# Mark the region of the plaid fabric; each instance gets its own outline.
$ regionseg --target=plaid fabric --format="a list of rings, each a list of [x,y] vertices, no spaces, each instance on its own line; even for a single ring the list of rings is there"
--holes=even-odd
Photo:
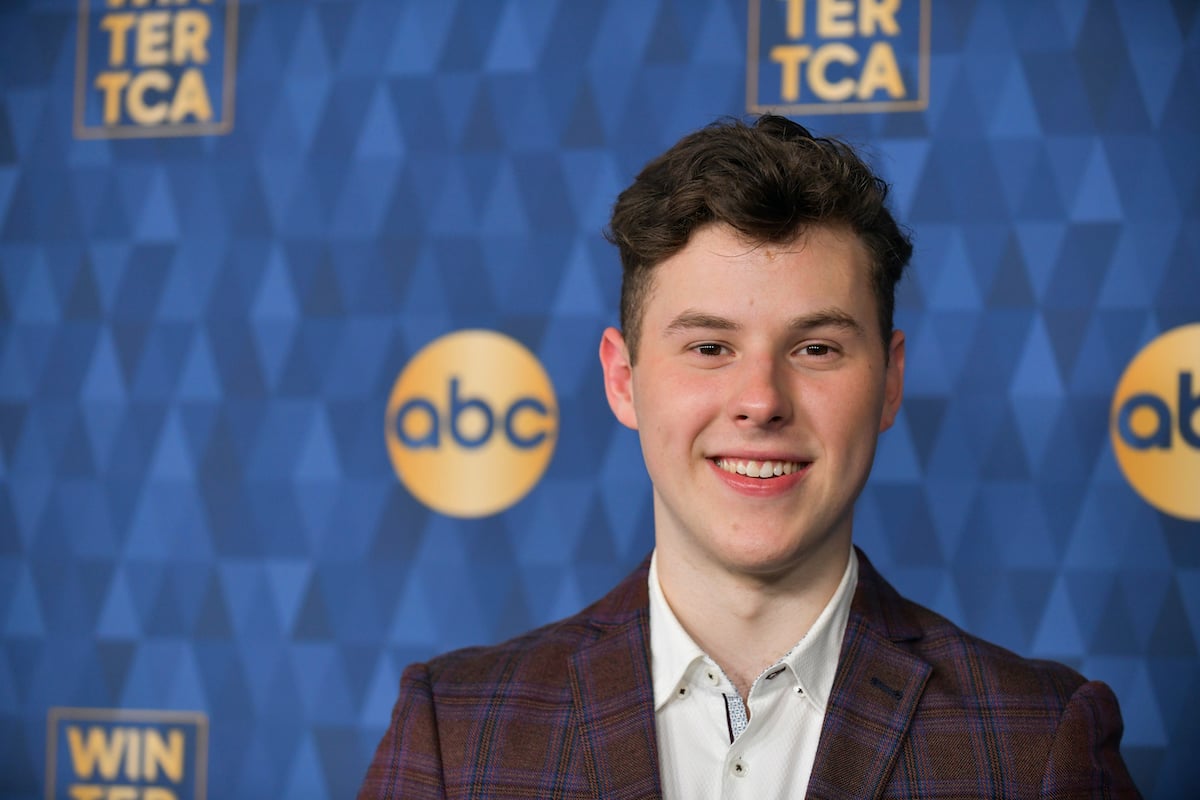
[[[1115,697],[1103,683],[1089,682],[1063,665],[1027,660],[967,635],[941,617],[901,598],[860,553],[860,575],[807,797],[813,798],[1139,798],[1118,750],[1123,726]],[[649,662],[647,562],[604,598],[577,615],[497,646],[458,651],[406,669],[389,729],[381,741],[358,798],[655,798],[660,796]]]

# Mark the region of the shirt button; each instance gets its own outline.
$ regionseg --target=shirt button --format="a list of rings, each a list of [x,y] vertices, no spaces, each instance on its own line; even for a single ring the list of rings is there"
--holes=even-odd
[[[745,777],[748,772],[748,764],[740,757],[731,764],[731,774],[735,777]]]
[[[706,674],[707,680],[712,686],[716,686],[721,682],[716,672],[712,670],[708,670]]]

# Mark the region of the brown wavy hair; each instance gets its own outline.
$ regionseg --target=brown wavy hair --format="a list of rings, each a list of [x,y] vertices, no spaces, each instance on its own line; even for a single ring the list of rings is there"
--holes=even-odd
[[[873,285],[885,354],[892,334],[895,286],[912,254],[911,238],[898,225],[886,205],[888,185],[874,174],[850,146],[836,139],[818,137],[788,118],[767,114],[748,124],[738,119],[723,119],[688,135],[645,166],[632,184],[619,195],[605,236],[619,248],[623,271],[620,320],[631,358],[636,357],[643,306],[652,287],[653,268],[685,247],[695,230],[713,223],[727,224],[752,242],[789,243],[813,226],[846,226],[858,236],[871,256]]]

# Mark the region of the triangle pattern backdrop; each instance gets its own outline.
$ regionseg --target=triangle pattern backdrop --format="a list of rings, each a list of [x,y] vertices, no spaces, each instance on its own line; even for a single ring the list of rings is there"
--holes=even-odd
[[[616,195],[648,158],[718,115],[744,113],[748,12],[746,0],[457,0],[240,2],[235,124],[228,136],[86,141],[72,138],[77,2],[21,0],[0,7],[0,797],[43,798],[50,706],[202,710],[210,717],[209,797],[352,797],[387,720],[403,665],[453,647],[499,640],[577,610],[622,577],[652,546],[649,493],[635,436],[611,419],[593,354],[602,328],[616,321],[620,265],[601,233]],[[1200,317],[1200,7],[1188,0],[935,0],[932,13],[930,102],[925,112],[805,117],[809,126],[868,146],[918,247],[898,300],[898,324],[908,332],[907,402],[857,509],[856,540],[902,592],[1021,654],[1059,659],[1113,685],[1126,712],[1125,755],[1146,797],[1183,798],[1199,784],[1200,709],[1200,526],[1155,512],[1123,481],[1107,437],[1112,390],[1129,360],[1157,334]],[[496,517],[456,521],[425,508],[395,479],[383,441],[384,407],[405,362],[435,336],[464,328],[498,329],[523,342],[543,363],[557,390],[562,424],[551,470],[527,498]]]

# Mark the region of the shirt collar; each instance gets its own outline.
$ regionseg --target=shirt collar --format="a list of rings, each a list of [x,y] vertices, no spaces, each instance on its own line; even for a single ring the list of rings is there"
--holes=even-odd
[[[808,632],[791,650],[764,672],[768,673],[783,666],[789,669],[797,685],[802,687],[807,697],[824,711],[831,693],[841,647],[858,575],[858,559],[852,547],[847,565],[837,589]],[[648,577],[651,661],[654,704],[656,712],[675,696],[688,671],[697,660],[712,662],[682,627],[666,600],[658,580],[655,551],[652,555]]]
[[[779,662],[791,670],[798,686],[802,687],[805,695],[823,711],[826,709],[836,674],[841,647],[850,612],[858,577],[858,558],[852,547],[847,565],[837,589],[808,632]]]
[[[703,660],[708,658],[681,625],[668,604],[662,591],[657,574],[657,551],[651,557],[648,578],[651,664],[653,685],[654,705],[656,712],[675,695],[688,670],[697,659]]]

